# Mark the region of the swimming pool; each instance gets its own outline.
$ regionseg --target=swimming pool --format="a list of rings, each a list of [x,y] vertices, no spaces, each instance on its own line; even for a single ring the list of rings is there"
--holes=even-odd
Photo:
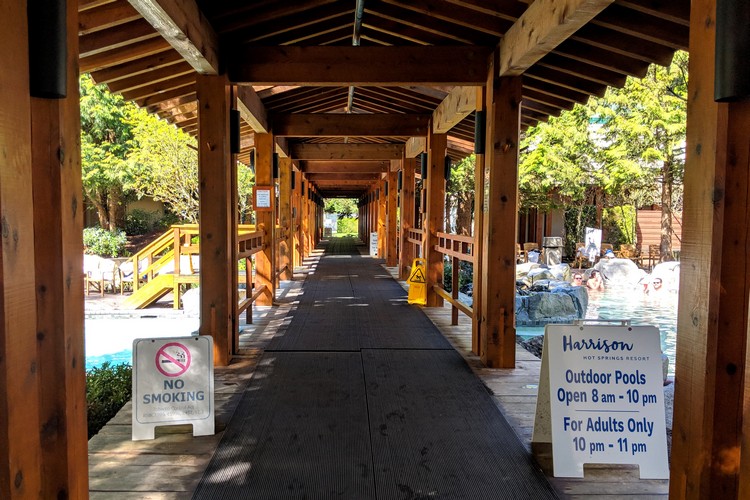
[[[677,313],[678,297],[676,293],[667,291],[655,296],[646,295],[639,289],[609,288],[600,292],[590,291],[586,319],[619,320],[630,320],[632,325],[652,325],[658,327],[660,332],[662,350],[668,357],[670,361],[669,370],[670,375],[674,376],[674,369],[677,323]],[[544,327],[517,327],[517,334],[525,336],[540,335],[544,333]]]
[[[114,364],[132,362],[132,341],[137,338],[154,338],[189,335],[198,329],[200,320],[196,317],[177,316],[173,317],[152,317],[118,318],[103,315],[93,318],[87,318],[85,322],[86,370],[108,361]],[[662,349],[670,360],[669,373],[673,376],[676,335],[677,313],[677,294],[665,291],[658,297],[645,295],[638,289],[620,289],[610,288],[602,292],[590,292],[586,319],[631,320],[633,325],[651,325],[659,327]],[[518,327],[517,334],[524,336],[542,335],[545,327]]]
[[[132,364],[132,348],[133,340],[139,338],[158,338],[190,335],[199,328],[199,318],[181,316],[169,317],[109,317],[103,315],[92,318],[85,318],[85,337],[86,371],[107,361],[113,364],[127,363]]]

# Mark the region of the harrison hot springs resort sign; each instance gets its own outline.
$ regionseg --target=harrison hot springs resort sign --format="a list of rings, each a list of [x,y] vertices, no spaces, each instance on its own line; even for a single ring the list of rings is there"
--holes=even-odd
[[[554,475],[560,477],[583,477],[583,464],[638,464],[641,479],[668,479],[668,470],[661,353],[658,328],[647,326],[586,324],[576,325],[550,325],[546,326],[533,443],[535,447],[549,443],[552,447]]]

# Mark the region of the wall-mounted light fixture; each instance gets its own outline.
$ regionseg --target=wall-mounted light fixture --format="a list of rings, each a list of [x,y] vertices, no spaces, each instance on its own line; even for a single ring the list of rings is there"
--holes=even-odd
[[[483,110],[477,110],[475,113],[475,127],[474,150],[474,154],[485,154],[486,121],[486,112]]]
[[[750,56],[750,31],[747,26],[747,21],[750,15],[750,4],[745,0],[724,0],[716,2],[716,14],[715,31],[716,35],[715,52],[715,100],[721,102],[735,102],[750,99],[750,66],[747,61]]]
[[[67,2],[63,0],[28,0],[27,6],[29,53],[29,74],[30,96],[38,98],[58,99],[67,97]]]
[[[240,111],[235,109],[230,109],[230,152],[233,154],[240,154]]]

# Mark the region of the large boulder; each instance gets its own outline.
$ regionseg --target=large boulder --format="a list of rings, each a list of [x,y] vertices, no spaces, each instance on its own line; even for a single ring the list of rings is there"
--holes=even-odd
[[[679,289],[680,273],[680,263],[676,260],[671,262],[665,262],[657,264],[653,269],[651,275],[652,280],[657,277],[662,279],[665,290],[676,291]]]
[[[515,299],[516,321],[517,326],[536,326],[551,323],[568,323],[585,318],[588,305],[588,294],[585,287],[572,287],[567,282],[552,280],[535,281],[528,295],[517,294]]]
[[[618,288],[616,287],[631,288],[636,287],[644,277],[646,273],[633,262],[629,259],[612,258],[610,259],[602,259],[592,268],[600,271],[604,280],[605,286],[609,288]]]

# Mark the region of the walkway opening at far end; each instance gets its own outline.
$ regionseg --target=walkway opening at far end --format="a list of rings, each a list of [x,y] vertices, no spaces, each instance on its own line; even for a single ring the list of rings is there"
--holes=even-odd
[[[299,303],[291,313],[291,321],[269,341],[257,369],[193,498],[200,499],[232,498],[387,499],[480,499],[555,498],[554,492],[499,410],[478,378],[418,307],[407,305],[405,292],[378,260],[360,255],[360,248],[351,237],[330,240],[316,269],[305,281]]]

